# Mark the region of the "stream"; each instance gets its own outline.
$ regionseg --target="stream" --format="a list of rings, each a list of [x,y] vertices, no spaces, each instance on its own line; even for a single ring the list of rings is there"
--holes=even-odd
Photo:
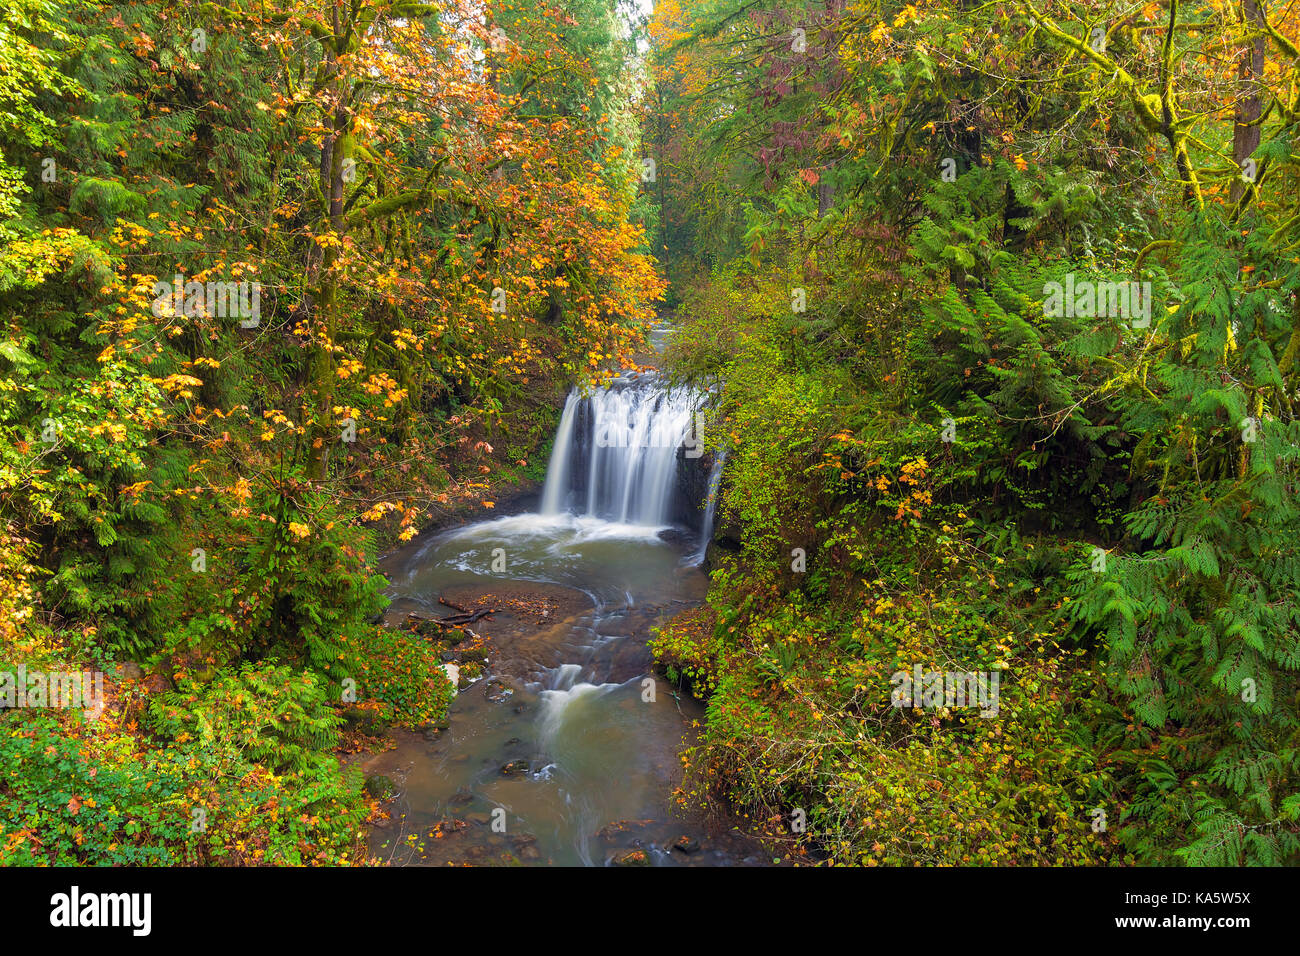
[[[370,831],[370,854],[392,865],[770,865],[773,858],[729,821],[705,819],[676,807],[672,792],[682,778],[680,752],[695,742],[704,707],[652,671],[653,658],[646,645],[654,627],[703,601],[708,581],[701,569],[721,466],[693,442],[692,417],[701,396],[664,389],[656,372],[631,372],[585,398],[573,392],[565,404],[538,510],[448,530],[388,557],[381,568],[391,582],[389,620],[397,622],[413,611],[440,616],[451,613],[444,603],[497,609],[471,626],[489,647],[486,675],[461,690],[449,709],[449,729],[431,735],[397,732],[397,747],[366,760],[364,770],[393,778],[398,790],[387,823]],[[658,329],[651,342],[659,348],[670,330]]]

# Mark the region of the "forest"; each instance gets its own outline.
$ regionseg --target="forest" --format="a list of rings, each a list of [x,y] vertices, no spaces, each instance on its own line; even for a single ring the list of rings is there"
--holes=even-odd
[[[1300,864],[1300,12],[1291,0],[242,0],[0,0],[0,866],[367,866],[406,862],[902,866],[1283,866]],[[672,781],[610,769],[632,752],[675,768]],[[554,786],[590,795],[581,813],[561,807]]]

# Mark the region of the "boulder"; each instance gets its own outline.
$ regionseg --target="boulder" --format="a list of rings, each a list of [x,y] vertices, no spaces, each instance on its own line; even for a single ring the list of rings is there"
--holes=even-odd
[[[672,848],[689,855],[697,852],[700,848],[699,842],[693,838],[687,835],[682,835],[677,838],[672,845]]]
[[[620,854],[616,854],[611,860],[611,865],[616,866],[649,866],[651,861],[648,854],[643,850],[637,849],[633,849]]]
[[[452,695],[454,698],[458,692],[458,688],[460,683],[460,667],[455,663],[448,662],[442,665],[444,671],[453,688]]]

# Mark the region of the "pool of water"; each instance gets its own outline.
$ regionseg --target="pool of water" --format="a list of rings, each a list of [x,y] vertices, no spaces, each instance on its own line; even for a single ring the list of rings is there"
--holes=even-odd
[[[438,602],[501,608],[497,613],[472,625],[492,647],[487,676],[460,692],[450,709],[450,727],[438,735],[400,734],[397,747],[366,762],[366,770],[391,776],[400,790],[387,825],[371,831],[371,854],[392,864],[757,865],[772,862],[759,845],[726,821],[685,813],[672,797],[682,774],[679,752],[694,742],[703,708],[655,673],[646,643],[653,627],[703,600],[707,579],[689,560],[696,543],[663,540],[661,527],[618,524],[584,516],[525,514],[490,520],[440,534],[387,559],[394,620],[413,610],[442,615],[452,611]]]

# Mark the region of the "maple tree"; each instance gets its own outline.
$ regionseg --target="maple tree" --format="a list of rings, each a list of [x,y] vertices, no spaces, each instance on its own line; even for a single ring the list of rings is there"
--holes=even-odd
[[[4,323],[3,599],[23,628],[6,636],[3,660],[52,667],[76,657],[140,665],[143,677],[109,679],[119,717],[93,728],[15,714],[29,779],[19,789],[66,789],[82,806],[72,829],[15,796],[2,840],[8,859],[358,860],[359,784],[331,757],[345,679],[388,718],[413,725],[440,719],[451,693],[435,649],[373,623],[385,604],[375,555],[457,508],[490,509],[496,484],[538,474],[534,451],[553,429],[556,401],[571,381],[598,381],[636,349],[662,287],[632,214],[637,189],[624,22],[607,11],[600,31],[574,30],[580,8],[415,2],[124,3],[30,1],[6,7],[0,181],[0,286]],[[296,711],[281,742],[255,755],[226,744],[264,719],[277,694]],[[171,739],[178,763],[118,762],[156,733]],[[257,830],[265,800],[304,807],[304,818]],[[178,794],[223,822],[204,835],[189,834]],[[242,793],[214,786],[221,776],[246,780]],[[146,800],[151,785],[176,799]]]

